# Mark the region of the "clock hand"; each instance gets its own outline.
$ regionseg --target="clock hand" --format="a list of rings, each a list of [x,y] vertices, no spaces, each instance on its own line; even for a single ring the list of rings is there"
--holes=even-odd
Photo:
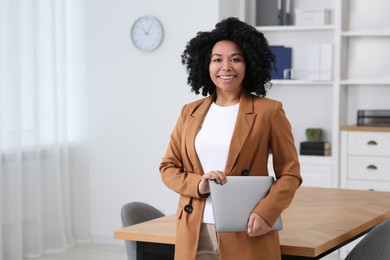
[[[154,23],[154,21],[152,21],[152,22],[149,26],[146,32],[148,34],[151,28]]]
[[[146,30],[141,26],[140,27],[145,34],[146,35],[148,35],[148,31]]]

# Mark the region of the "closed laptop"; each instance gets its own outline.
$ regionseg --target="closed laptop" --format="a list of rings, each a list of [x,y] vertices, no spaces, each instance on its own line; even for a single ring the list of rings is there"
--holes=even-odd
[[[268,193],[274,181],[273,176],[227,176],[228,180],[226,184],[222,185],[218,184],[214,181],[210,181],[210,193],[217,232],[247,232],[247,224],[250,214],[256,206]],[[274,230],[280,230],[283,228],[281,218],[280,216],[272,228]]]

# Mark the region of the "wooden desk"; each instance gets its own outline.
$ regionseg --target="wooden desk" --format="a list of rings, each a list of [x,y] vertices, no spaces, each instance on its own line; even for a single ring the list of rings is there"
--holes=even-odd
[[[279,232],[281,247],[281,251],[283,255],[283,259],[318,259],[324,256],[366,233],[375,226],[390,217],[390,192],[381,192],[335,189],[301,187],[297,192],[293,201],[289,208],[284,211],[282,215],[284,229]],[[164,217],[114,231],[114,239],[129,240],[175,245],[175,219],[174,215]]]

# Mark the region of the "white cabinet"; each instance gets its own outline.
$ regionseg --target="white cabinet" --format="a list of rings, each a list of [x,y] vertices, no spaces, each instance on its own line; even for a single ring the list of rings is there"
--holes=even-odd
[[[342,127],[341,144],[341,175],[340,173],[341,188],[359,189],[385,191],[390,191],[390,127]]]
[[[332,173],[332,164],[331,157],[309,156],[299,156],[300,165],[301,171],[301,175],[303,179],[302,186],[311,187],[321,187],[328,188],[333,186]],[[274,174],[272,162],[272,155],[269,158],[268,166],[269,174],[275,177]]]
[[[323,184],[325,174],[317,174],[325,164],[332,169],[325,182],[332,187],[339,187],[340,165],[340,127],[344,125],[357,125],[357,110],[362,109],[390,109],[390,38],[390,17],[387,12],[390,8],[390,1],[386,0],[367,1],[363,0],[292,0],[294,9],[325,9],[330,10],[330,23],[318,26],[256,26],[258,30],[264,33],[270,45],[281,45],[292,47],[292,68],[296,73],[296,80],[274,80],[272,88],[268,91],[267,96],[282,101],[288,117],[292,125],[297,150],[300,142],[305,141],[305,129],[310,127],[323,128],[326,133],[326,140],[332,142],[332,154],[329,158],[317,156],[308,157],[301,161],[302,171],[314,172],[306,178],[307,182],[314,185]],[[312,44],[332,44],[332,79],[327,81],[312,81],[308,75],[310,64],[309,55]],[[380,170],[387,171],[388,164],[382,162],[379,170],[365,169],[363,160],[356,155],[352,160],[356,160],[360,162],[356,167],[362,167],[359,174],[366,175],[367,171],[374,177],[381,178]],[[352,181],[349,186],[359,187],[361,181],[369,181],[360,179]],[[261,5],[264,0],[252,0],[250,6]],[[252,16],[247,22],[255,21]]]
[[[333,187],[337,180],[333,180],[332,173],[332,161],[331,157],[313,156],[299,156],[300,165],[301,169],[301,173],[303,180],[303,186],[312,187],[322,187],[326,188]]]

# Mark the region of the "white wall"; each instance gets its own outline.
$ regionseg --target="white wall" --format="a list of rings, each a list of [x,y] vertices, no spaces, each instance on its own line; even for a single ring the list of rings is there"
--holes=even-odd
[[[132,201],[142,201],[152,204],[167,214],[175,213],[178,196],[163,185],[160,178],[158,167],[167,146],[170,134],[173,128],[182,105],[200,97],[192,93],[186,84],[187,76],[181,62],[181,54],[187,41],[199,31],[212,29],[218,20],[218,0],[164,0],[87,0],[87,21],[89,94],[90,162],[90,191],[91,233],[93,242],[114,243],[113,231],[121,226],[120,217],[120,209],[123,204]],[[133,47],[129,34],[132,23],[139,17],[145,15],[155,15],[164,25],[164,40],[160,48],[151,53],[142,53]]]

